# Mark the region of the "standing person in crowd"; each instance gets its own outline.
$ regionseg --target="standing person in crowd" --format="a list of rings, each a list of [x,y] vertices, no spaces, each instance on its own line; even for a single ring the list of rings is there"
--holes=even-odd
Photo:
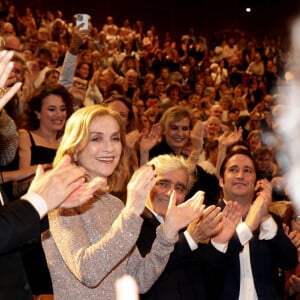
[[[46,44],[50,51],[51,55],[49,66],[50,69],[55,69],[60,67],[60,65],[61,57],[62,53],[60,53],[60,46],[58,42],[52,41],[50,41]]]
[[[42,84],[45,85],[54,85],[58,84],[59,77],[60,73],[58,69],[53,69],[49,70],[45,75],[45,78]]]
[[[255,76],[259,82],[263,79],[263,76],[265,72],[265,66],[260,52],[256,52],[255,55],[254,59],[250,62],[245,72],[251,76]]]
[[[125,152],[125,133],[120,116],[117,112],[99,105],[92,105],[75,111],[67,122],[64,135],[57,152],[54,162],[55,167],[64,155],[68,154],[72,157],[74,162],[84,168],[87,173],[87,181],[99,176],[105,181],[102,190],[98,191],[90,201],[75,209],[58,209],[49,214],[50,230],[43,235],[43,244],[53,284],[55,299],[71,298],[78,299],[113,299],[114,292],[113,285],[116,280],[126,273],[133,275],[138,282],[141,292],[146,292],[151,286],[161,273],[178,238],[178,231],[186,226],[201,215],[201,193],[180,205],[176,206],[177,192],[173,191],[170,203],[164,224],[157,229],[157,235],[150,253],[145,258],[141,257],[135,245],[142,223],[140,215],[143,211],[148,193],[155,183],[155,166],[144,166],[135,172],[128,185],[126,205],[110,193],[122,188],[128,174],[129,174]]]
[[[260,130],[258,130],[254,129],[256,130],[251,130],[246,137],[245,141],[248,147],[249,147],[249,151],[254,155],[256,149],[263,146],[263,140],[262,131]]]
[[[265,178],[269,180],[270,182],[275,177],[283,175],[275,159],[275,156],[271,148],[264,146],[260,146],[255,149],[254,156],[257,166],[257,177],[260,179]]]
[[[150,159],[161,154],[168,154],[173,153],[179,156],[183,147],[187,144],[189,140],[189,136],[192,124],[192,116],[191,112],[188,108],[175,105],[165,111],[160,119],[159,123],[161,128],[162,137],[158,144],[154,145],[154,147],[150,150],[149,155]],[[141,153],[141,158],[142,156],[146,153]]]
[[[221,250],[223,244],[230,240],[241,217],[237,203],[228,202],[224,214],[220,213],[220,209],[213,205],[206,208],[203,212],[202,217],[189,224],[185,231],[181,233],[166,267],[161,275],[148,292],[140,296],[142,300],[158,299],[171,300],[182,299],[190,300],[197,299],[210,299],[216,288],[209,285],[216,282],[212,279],[215,272],[222,272],[226,262],[225,254]],[[149,253],[156,235],[156,229],[164,220],[166,215],[170,197],[172,190],[176,191],[178,204],[183,203],[187,194],[193,183],[194,178],[194,169],[183,156],[178,156],[167,154],[154,157],[149,163],[155,165],[157,175],[155,184],[148,196],[145,209],[142,215],[144,220],[137,244],[142,257]],[[208,239],[213,236],[211,243]]]
[[[75,76],[74,76],[76,68],[78,57],[80,53],[81,48],[86,42],[90,35],[90,30],[83,30],[79,29],[81,28],[83,24],[81,24],[77,26],[74,26],[72,31],[71,38],[68,50],[65,55],[62,67],[60,71],[60,75],[59,82],[61,84],[69,90],[72,86],[73,80]]]
[[[55,86],[43,86],[39,89],[28,103],[28,107],[25,112],[25,116],[23,128],[19,132],[19,169],[25,168],[31,165],[42,164],[48,164],[48,168],[51,167],[60,139],[63,130],[67,119],[72,113],[71,104],[72,99],[70,93],[60,84]],[[40,241],[27,248],[24,249],[24,262],[29,278],[32,291],[34,295],[45,294],[52,294],[52,288],[50,276],[41,243]],[[26,192],[31,179],[21,182],[17,186],[17,194],[19,195]],[[42,230],[45,230],[48,226],[47,216],[42,223]]]
[[[90,63],[83,61],[79,61],[76,66],[75,72],[74,76],[89,81],[92,77],[92,68]]]
[[[121,119],[126,132],[127,133],[128,133],[136,129],[138,129],[138,122],[137,117],[134,113],[130,99],[125,96],[118,94],[114,95],[112,95],[106,99],[105,98],[104,103],[103,105],[112,109],[116,111],[120,114]]]
[[[204,138],[206,138],[209,140],[219,136],[224,132],[229,130],[229,128],[224,124],[222,120],[223,116],[223,112],[224,110],[222,106],[218,103],[217,103],[210,106],[208,112],[208,119],[202,122],[204,133]],[[210,119],[210,117],[215,117],[219,119],[219,121],[213,118]],[[213,132],[210,132],[212,128],[213,127],[214,127]],[[215,129],[216,125],[218,129],[216,131]],[[216,121],[211,121],[214,120]]]
[[[32,300],[32,297],[26,273],[22,262],[20,249],[24,244],[33,242],[38,240],[40,235],[40,220],[51,210],[60,205],[63,207],[72,207],[78,205],[91,198],[93,194],[102,184],[101,180],[97,179],[87,184],[83,180],[85,174],[83,169],[78,167],[71,163],[70,157],[64,157],[56,168],[44,174],[43,169],[39,166],[35,177],[30,186],[27,194],[16,200],[6,199],[0,187],[0,194],[3,201],[0,207],[0,234],[1,238],[0,251],[1,278],[0,285],[0,299],[9,299]],[[2,51],[0,54],[0,86],[4,86],[14,65],[11,61],[14,52]],[[2,110],[6,103],[11,99],[21,86],[21,83],[15,83],[8,91],[4,91],[1,87],[0,110]],[[7,147],[10,147],[9,143],[1,144],[0,157],[6,156]],[[4,138],[7,132],[1,132],[1,139]],[[68,198],[63,204],[61,203]]]
[[[21,53],[14,51],[14,55],[12,59],[14,63],[14,67],[6,83],[6,87],[8,88],[16,82],[22,82],[22,87],[7,104],[5,107],[5,110],[12,119],[13,119],[19,129],[20,121],[26,101],[31,94],[33,89],[31,88],[32,84],[31,84],[29,76],[27,76],[28,72],[26,72],[26,65],[25,60]]]
[[[38,164],[51,164],[53,160],[67,119],[72,113],[72,98],[69,92],[61,85],[55,85],[51,86],[43,86],[35,92],[35,93],[28,103],[23,119],[22,129],[19,130],[19,137],[20,141],[19,146],[19,168],[21,169],[28,166]]]
[[[44,46],[40,46],[42,47],[38,47],[36,51],[32,61],[30,61],[26,62],[27,66],[28,69],[31,74],[34,88],[39,88],[43,81],[44,81],[45,75],[49,69],[50,71],[49,65],[51,58],[51,53],[48,47]]]
[[[297,242],[297,238],[300,233],[300,218],[296,211],[296,207],[292,205],[292,202],[288,201],[283,201],[280,206],[286,206],[286,210],[281,210],[285,213],[281,216],[283,221],[287,226],[285,226],[285,230],[288,235],[292,241]],[[298,262],[297,266],[292,270],[285,272],[285,300],[300,300],[300,276],[299,278],[300,270],[300,263]],[[298,245],[298,260],[299,262],[300,253],[299,242]],[[275,202],[278,203],[280,202]]]
[[[221,125],[222,125],[220,118],[219,118],[215,116],[209,116],[209,118],[205,121],[204,128],[206,129],[204,139],[204,144],[205,146],[208,142],[213,140],[216,139],[222,135],[222,129]]]
[[[74,191],[83,185],[84,170],[72,164],[69,156],[68,158],[61,159],[61,163],[54,169],[44,174],[40,166],[37,170],[37,175],[31,183],[27,193],[20,198],[9,203],[4,199],[4,206],[0,206],[0,234],[1,238],[0,257],[1,272],[0,295],[0,299],[9,299],[32,300],[32,296],[27,274],[22,261],[22,257],[20,249],[33,243],[37,243],[40,238],[40,220],[44,218],[47,212],[58,206]],[[69,200],[62,204],[62,207],[70,207],[80,205],[85,201],[91,198],[94,191],[98,189],[100,184],[86,185],[86,193],[81,189],[79,194],[81,198],[70,196]]]
[[[242,132],[241,129],[230,132],[225,132],[219,137],[207,142],[203,150],[202,147],[203,140],[196,127],[203,124],[197,124],[191,132],[190,137],[192,146],[192,150],[189,155],[189,159],[196,159],[196,168],[195,173],[197,179],[187,196],[188,197],[200,189],[205,191],[205,204],[208,205],[217,204],[221,195],[221,189],[219,183],[219,173],[221,164],[226,154],[227,149],[241,139]]]
[[[229,243],[228,248],[232,256],[232,260],[225,274],[225,279],[218,299],[262,299],[267,300],[282,299],[280,292],[278,268],[285,270],[289,270],[294,268],[298,261],[297,250],[284,231],[282,225],[280,217],[269,212],[269,206],[272,200],[272,190],[271,185],[266,179],[257,181],[255,161],[250,152],[246,150],[239,149],[228,154],[224,160],[220,172],[220,185],[223,190],[224,198],[220,204],[223,205],[229,201],[236,201],[241,206],[242,216],[242,221],[237,227],[236,234]]]
[[[131,161],[130,168],[130,172],[132,175],[134,171],[138,168],[139,164],[138,159],[136,148],[136,142],[140,139],[141,135],[139,131],[139,122],[138,118],[134,112],[132,103],[128,97],[122,95],[116,94],[117,95],[112,95],[105,100],[103,104],[104,106],[112,109],[118,112],[121,118],[123,126],[124,126],[126,135],[126,157]],[[124,187],[120,194],[117,194],[118,197],[125,201],[126,199],[126,186],[128,182],[125,182]]]
[[[201,158],[201,154],[203,147],[203,135],[202,124],[199,120],[192,128],[193,117],[190,108],[179,106],[173,106],[164,112],[159,122],[160,128],[152,128],[152,130],[148,136],[143,136],[140,142],[140,161],[141,165],[148,162],[148,160],[162,154],[173,154],[178,156],[182,155],[188,157],[190,161],[194,163],[194,169],[196,180],[192,189],[192,193],[189,193],[189,197],[198,190],[202,190],[205,191],[205,204],[216,204],[219,197],[219,192],[218,181],[212,180],[206,176],[207,174],[197,163]],[[192,143],[192,149],[188,146]],[[192,139],[194,142],[190,143]]]

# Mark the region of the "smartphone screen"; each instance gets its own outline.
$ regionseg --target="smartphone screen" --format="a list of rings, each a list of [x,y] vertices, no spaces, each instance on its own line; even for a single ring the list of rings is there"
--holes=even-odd
[[[79,30],[88,30],[88,14],[77,14],[76,17],[76,26],[77,26],[83,23],[83,26],[79,28],[81,29]]]

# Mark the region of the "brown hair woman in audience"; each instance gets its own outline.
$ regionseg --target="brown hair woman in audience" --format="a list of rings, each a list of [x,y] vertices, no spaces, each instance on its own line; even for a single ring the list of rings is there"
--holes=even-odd
[[[34,95],[28,103],[24,118],[23,129],[19,129],[19,168],[24,168],[31,165],[42,164],[47,164],[51,167],[60,139],[63,130],[67,119],[72,113],[72,97],[68,91],[61,85],[53,86],[42,86]],[[33,294],[37,295],[42,294],[52,294],[52,288],[50,276],[40,241],[24,251],[24,263],[30,283]],[[17,193],[26,193],[30,180],[17,184]],[[48,221],[47,216],[42,221],[41,226],[42,230],[47,228]]]

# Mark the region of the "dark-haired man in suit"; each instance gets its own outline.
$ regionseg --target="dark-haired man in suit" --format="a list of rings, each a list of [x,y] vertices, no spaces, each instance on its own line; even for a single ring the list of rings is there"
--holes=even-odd
[[[242,219],[236,230],[236,233],[230,241],[228,245],[228,249],[227,253],[230,253],[232,259],[225,273],[225,279],[222,286],[222,290],[218,298],[226,300],[242,299],[255,300],[260,299],[269,300],[282,299],[278,275],[279,268],[286,270],[293,269],[298,263],[297,250],[283,230],[280,217],[270,213],[269,208],[272,198],[272,188],[270,183],[265,179],[257,181],[255,161],[250,152],[246,150],[240,149],[229,153],[222,163],[219,182],[222,189],[224,197],[220,205],[223,205],[229,201],[233,201],[240,204],[242,215]]]

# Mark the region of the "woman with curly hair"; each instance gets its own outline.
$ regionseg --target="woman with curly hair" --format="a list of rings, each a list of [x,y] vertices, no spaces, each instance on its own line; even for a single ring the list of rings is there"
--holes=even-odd
[[[51,86],[43,85],[36,92],[27,104],[22,124],[22,129],[19,130],[19,169],[25,168],[31,165],[44,164],[45,169],[51,167],[65,126],[66,121],[72,113],[72,97],[68,90],[61,85],[55,85]],[[42,247],[40,241],[28,248],[24,249],[24,262],[33,295],[48,294],[52,294],[52,286],[50,276]],[[15,185],[16,194],[24,194],[28,188],[32,178],[30,178]],[[41,228],[43,230],[47,228],[48,220],[46,215],[42,221]]]

